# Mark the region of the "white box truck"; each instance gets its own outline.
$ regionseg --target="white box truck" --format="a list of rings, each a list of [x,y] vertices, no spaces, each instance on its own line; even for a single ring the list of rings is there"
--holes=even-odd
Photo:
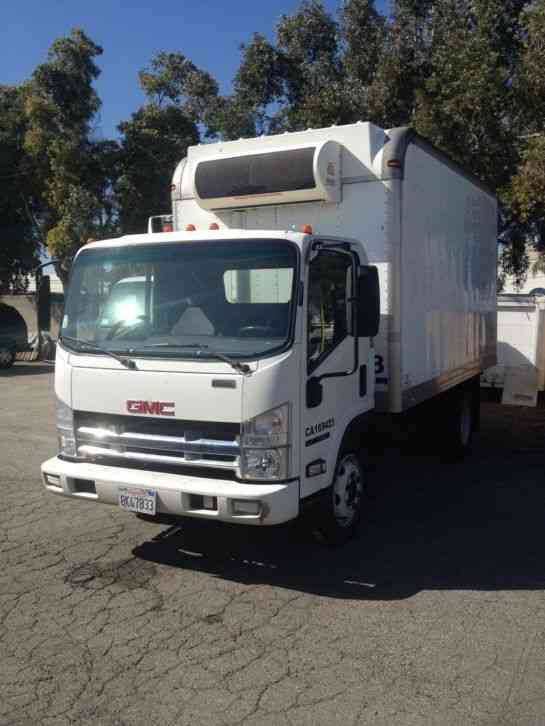
[[[368,477],[364,454],[377,412],[400,414],[432,399],[436,404],[425,435],[438,426],[438,410],[456,447],[465,448],[478,421],[479,375],[496,362],[496,196],[409,128],[383,130],[369,123],[358,124],[192,147],[173,175],[173,232],[127,236],[85,245],[74,259],[56,360],[55,383],[59,453],[41,466],[46,490],[75,499],[111,504],[140,514],[203,518],[250,525],[274,525],[295,518],[311,503],[324,532],[332,539],[343,539],[353,532],[365,508]]]

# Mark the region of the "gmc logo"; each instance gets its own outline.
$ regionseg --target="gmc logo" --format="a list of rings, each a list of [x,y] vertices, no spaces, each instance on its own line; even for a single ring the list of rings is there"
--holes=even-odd
[[[127,411],[132,414],[150,415],[171,416],[175,415],[175,402],[132,400],[127,400],[126,405]]]

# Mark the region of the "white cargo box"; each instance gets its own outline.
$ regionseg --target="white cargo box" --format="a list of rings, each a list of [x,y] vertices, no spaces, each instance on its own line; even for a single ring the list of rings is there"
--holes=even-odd
[[[381,288],[381,330],[375,342],[376,358],[377,408],[397,413],[479,374],[496,363],[497,202],[494,194],[410,129],[383,130],[367,122],[344,126],[192,147],[175,172],[172,183],[174,227],[183,231],[188,223],[206,231],[212,223],[222,229],[299,230],[303,224],[311,224],[315,234],[360,240],[371,262],[379,268]]]
[[[485,372],[480,382],[483,387],[492,387],[503,388],[510,371],[516,370],[519,374],[534,377],[538,391],[545,391],[545,298],[522,294],[503,294],[498,296],[498,326],[497,365]]]

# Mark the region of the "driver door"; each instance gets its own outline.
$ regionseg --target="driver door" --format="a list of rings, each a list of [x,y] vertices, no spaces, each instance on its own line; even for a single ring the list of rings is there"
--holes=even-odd
[[[331,485],[336,463],[338,444],[353,413],[359,406],[360,390],[355,347],[353,318],[355,314],[354,295],[354,257],[349,251],[324,249],[309,263],[306,285],[306,372],[307,387],[303,392],[302,412],[303,430],[302,459],[302,498]]]

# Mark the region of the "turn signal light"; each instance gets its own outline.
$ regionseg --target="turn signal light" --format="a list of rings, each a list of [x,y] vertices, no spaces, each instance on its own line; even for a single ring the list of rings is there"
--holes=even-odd
[[[313,235],[313,230],[312,225],[308,224],[304,224],[303,226],[302,224],[301,231],[305,234]]]

